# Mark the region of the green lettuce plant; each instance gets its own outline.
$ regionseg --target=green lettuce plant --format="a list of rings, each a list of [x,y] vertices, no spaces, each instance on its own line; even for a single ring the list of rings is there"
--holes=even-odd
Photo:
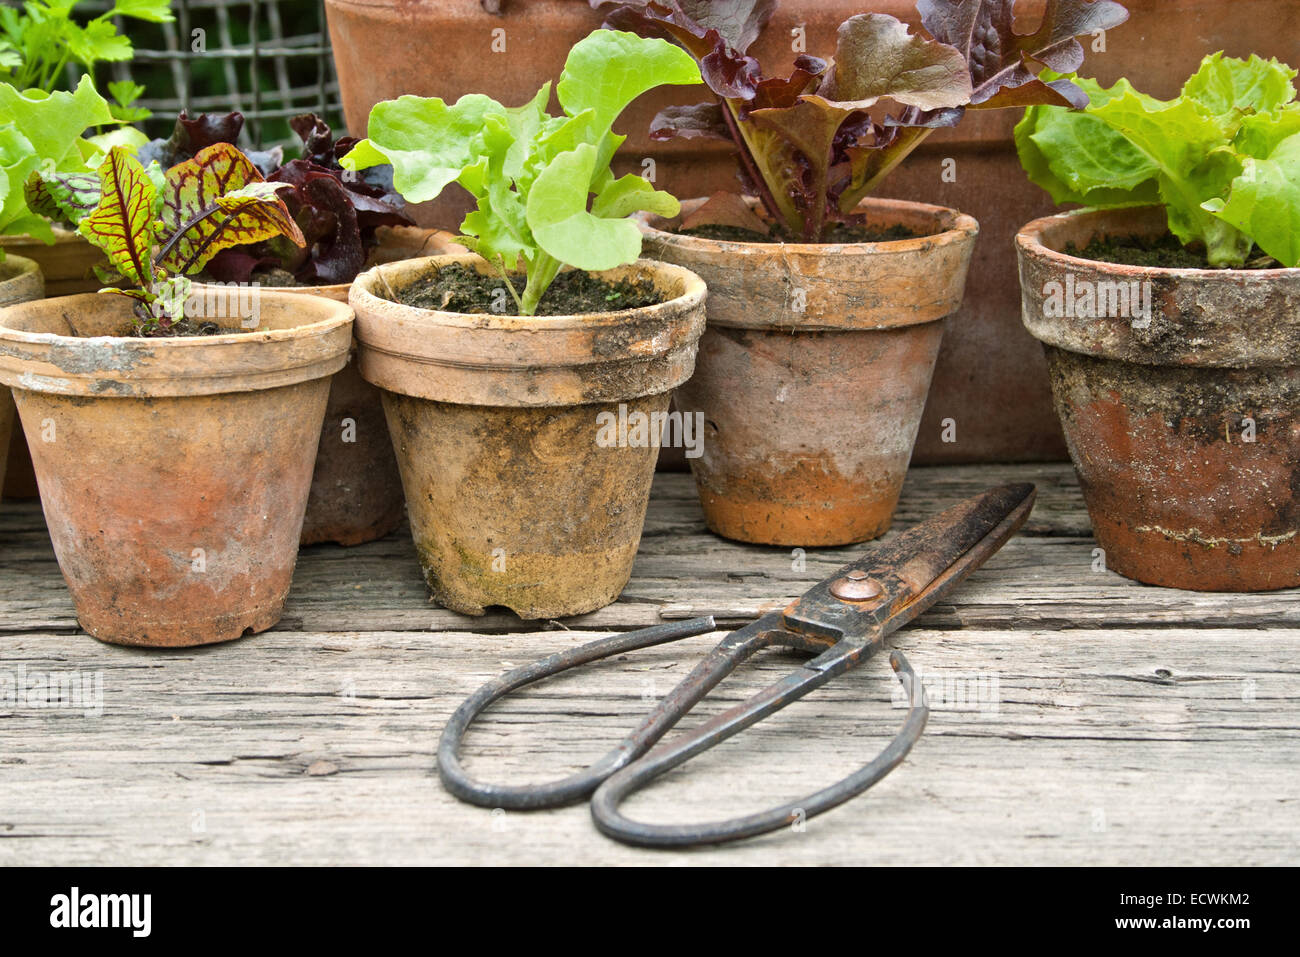
[[[29,208],[27,183],[42,176],[92,173],[105,154],[105,145],[96,137],[86,138],[87,129],[117,124],[107,103],[95,89],[89,78],[85,76],[72,92],[57,91],[49,94],[36,90],[21,92],[10,84],[0,83],[0,200],[0,235],[30,235],[51,244],[55,239],[47,217]]]
[[[99,192],[97,204],[79,219],[78,229],[86,239],[104,251],[115,274],[101,275],[107,281],[125,279],[125,286],[100,291],[127,296],[137,301],[136,314],[140,334],[167,334],[184,316],[184,307],[190,291],[190,279],[220,250],[284,236],[301,246],[306,241],[278,193],[290,185],[266,182],[245,155],[231,144],[218,143],[204,149],[194,157],[167,170],[161,191],[143,166],[125,147],[113,147],[98,170]]]
[[[368,134],[340,162],[351,171],[391,162],[395,187],[409,203],[434,199],[453,181],[474,196],[478,207],[461,223],[462,240],[501,272],[521,315],[534,315],[539,302],[564,265],[587,271],[607,270],[637,260],[641,250],[641,232],[628,217],[639,210],[672,217],[680,211],[677,200],[634,174],[616,178],[609,165],[625,137],[612,132],[614,121],[638,95],[663,84],[699,84],[700,72],[689,54],[667,42],[603,29],[593,33],[573,46],[555,90],[562,115],[547,112],[553,85],[548,81],[528,104],[508,109],[486,95],[468,94],[449,107],[442,99],[407,96],[377,104],[369,115]],[[517,293],[508,277],[522,263],[527,280],[522,294]]]
[[[1171,233],[1186,246],[1204,246],[1210,266],[1239,267],[1246,263],[1255,245],[1287,268],[1300,265],[1300,104],[1294,82],[1298,72],[1277,60],[1237,59],[1217,53],[1206,57],[1175,100],[1162,101],[1139,92],[1125,79],[1106,89],[1093,80],[1075,79],[1088,94],[1089,104],[1079,112],[1051,106],[1031,106],[1015,133],[1021,161],[1031,180],[1048,191],[1058,203],[1076,203],[1095,208],[1164,204]]]

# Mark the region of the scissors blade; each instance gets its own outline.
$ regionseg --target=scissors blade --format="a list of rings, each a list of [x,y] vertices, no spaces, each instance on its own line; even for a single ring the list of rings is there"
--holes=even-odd
[[[1031,513],[1037,489],[1030,482],[998,486],[963,502],[899,535],[812,588],[783,611],[783,626],[798,633],[836,641],[860,637],[866,643],[877,642],[920,615],[993,554],[1020,528]]]

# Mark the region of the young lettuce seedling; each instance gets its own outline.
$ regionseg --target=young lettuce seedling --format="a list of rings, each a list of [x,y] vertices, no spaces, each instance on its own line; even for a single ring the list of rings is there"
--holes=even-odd
[[[221,142],[201,151],[196,157],[167,170],[161,191],[138,160],[122,147],[114,147],[98,171],[99,195],[92,210],[79,218],[78,230],[86,239],[103,250],[118,276],[102,275],[103,280],[125,279],[128,286],[100,290],[135,298],[138,330],[143,335],[168,334],[183,317],[190,286],[188,276],[196,274],[219,250],[284,235],[303,245],[303,235],[276,194],[285,184],[267,183],[237,147]],[[70,193],[85,187],[85,182],[67,188]]]
[[[1077,203],[1097,208],[1164,204],[1171,232],[1185,245],[1204,245],[1210,265],[1220,267],[1244,266],[1255,245],[1286,267],[1300,266],[1300,104],[1294,83],[1297,71],[1275,60],[1229,58],[1220,52],[1206,57],[1174,101],[1160,101],[1137,91],[1123,78],[1108,90],[1092,80],[1074,79],[1090,96],[1086,109],[1079,112],[1044,106],[1031,107],[1015,131],[1021,161],[1031,180],[1048,191],[1058,203]]]
[[[574,45],[555,90],[563,115],[548,114],[552,83],[547,82],[530,103],[510,109],[484,95],[468,94],[449,107],[442,99],[407,96],[377,104],[369,117],[368,135],[340,160],[351,171],[391,162],[395,187],[409,203],[434,199],[453,181],[473,194],[478,204],[461,225],[464,242],[500,270],[521,315],[534,315],[540,300],[564,265],[588,271],[606,270],[635,261],[641,252],[641,232],[628,217],[639,210],[672,216],[680,212],[677,200],[634,174],[615,179],[609,164],[625,137],[612,132],[612,124],[638,95],[663,84],[699,84],[700,73],[692,57],[666,41],[601,29]],[[519,295],[508,277],[523,262],[527,285]]]
[[[1127,20],[1127,10],[1111,0],[1047,0],[1039,28],[1029,35],[1014,32],[1015,0],[919,0],[917,6],[928,37],[912,34],[905,24],[889,15],[867,14],[852,17],[840,26],[833,60],[800,55],[789,78],[763,77],[759,62],[746,54],[776,9],[776,0],[643,0],[634,3],[590,0],[592,7],[606,12],[605,26],[674,39],[695,58],[718,102],[664,110],[650,130],[653,139],[708,137],[732,141],[738,150],[745,184],[775,221],[804,242],[818,242],[833,222],[852,222],[858,204],[937,128],[956,126],[966,109],[990,109],[1041,104],[1084,106],[1087,96],[1067,79],[1039,79],[1044,65],[1067,74],[1082,64],[1085,52],[1075,38],[1115,27]],[[867,111],[888,98],[904,109],[877,123]]]

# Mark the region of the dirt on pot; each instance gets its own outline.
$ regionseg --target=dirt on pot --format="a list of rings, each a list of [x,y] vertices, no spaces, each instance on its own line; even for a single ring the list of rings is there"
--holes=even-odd
[[[0,383],[11,387],[30,445],[50,535],[83,629],[107,643],[182,647],[224,641],[267,629],[279,620],[290,584],[331,375],[344,364],[351,339],[351,313],[344,304],[264,292],[258,299],[259,329],[220,337],[141,338],[130,335],[132,302],[121,297],[93,294],[30,302],[0,314]]]
[[[517,305],[503,285],[503,277],[483,274],[462,264],[452,264],[433,275],[420,279],[397,291],[398,301],[412,307],[468,314],[518,315]],[[548,316],[585,315],[646,307],[664,301],[652,282],[644,279],[610,281],[581,271],[572,270],[560,273],[539,303],[537,315]],[[523,294],[525,278],[516,276],[511,281],[517,294]]]
[[[493,604],[507,607],[526,619],[557,617],[596,609],[616,601],[626,582],[639,540],[654,471],[655,447],[606,449],[592,441],[599,415],[619,415],[619,403],[553,408],[481,407],[431,401],[385,392],[385,406],[406,485],[424,492],[410,507],[422,569],[431,594],[440,605],[468,614],[481,614]],[[627,416],[662,414],[668,406],[667,392],[621,402]]]
[[[1060,255],[1069,245],[1085,250],[1095,237],[1133,234],[1157,240],[1166,230],[1162,208],[1057,215],[1027,225],[1019,237],[1025,326],[1045,344],[1056,406],[1107,567],[1136,580],[1169,587],[1219,591],[1257,591],[1300,586],[1300,322],[1300,270],[1210,270],[1190,273],[1152,267],[1079,261]],[[1108,306],[1096,314],[1060,315],[1058,292],[1068,284],[1083,294],[1105,288]]]
[[[615,600],[629,579],[644,520],[657,449],[655,444],[619,440],[617,422],[664,415],[672,388],[690,376],[704,319],[705,286],[688,271],[644,261],[596,276],[614,285],[651,283],[657,305],[571,316],[471,315],[417,308],[389,298],[458,265],[499,284],[491,265],[475,256],[411,260],[360,276],[349,298],[361,319],[357,329],[362,374],[381,389],[410,513],[412,533],[426,581],[436,601],[456,611],[477,615],[494,606],[509,608],[526,620],[589,613]],[[613,426],[609,441],[602,441],[602,429]]]
[[[760,544],[825,548],[868,540],[888,530],[910,459],[943,332],[943,319],[958,308],[978,227],[972,218],[940,207],[872,199],[859,208],[871,233],[888,235],[900,228],[916,235],[909,239],[871,244],[742,244],[685,236],[676,231],[680,222],[647,217],[646,255],[690,268],[709,283],[708,320],[694,376],[676,391],[675,403],[685,414],[700,414],[706,424],[702,455],[690,461],[709,529],[727,537]],[[684,218],[703,208],[703,199],[683,203]]]

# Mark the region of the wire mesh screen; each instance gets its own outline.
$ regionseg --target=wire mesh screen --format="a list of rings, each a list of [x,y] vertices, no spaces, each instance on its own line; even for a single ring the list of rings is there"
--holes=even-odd
[[[169,136],[177,112],[242,112],[246,118],[240,146],[258,148],[298,142],[287,125],[287,118],[306,112],[317,112],[338,132],[343,124],[337,81],[325,23],[323,0],[171,0],[174,23],[158,24],[114,17],[118,31],[130,37],[136,52],[132,62],[100,63],[95,80],[102,90],[108,81],[130,79],[145,86],[146,94],[135,104],[153,110],[154,116],[140,124],[152,136]],[[76,6],[76,14],[98,15],[111,6],[103,0],[89,0]],[[68,80],[74,85],[79,72],[70,66]],[[12,6],[21,6],[20,0],[2,0]]]

